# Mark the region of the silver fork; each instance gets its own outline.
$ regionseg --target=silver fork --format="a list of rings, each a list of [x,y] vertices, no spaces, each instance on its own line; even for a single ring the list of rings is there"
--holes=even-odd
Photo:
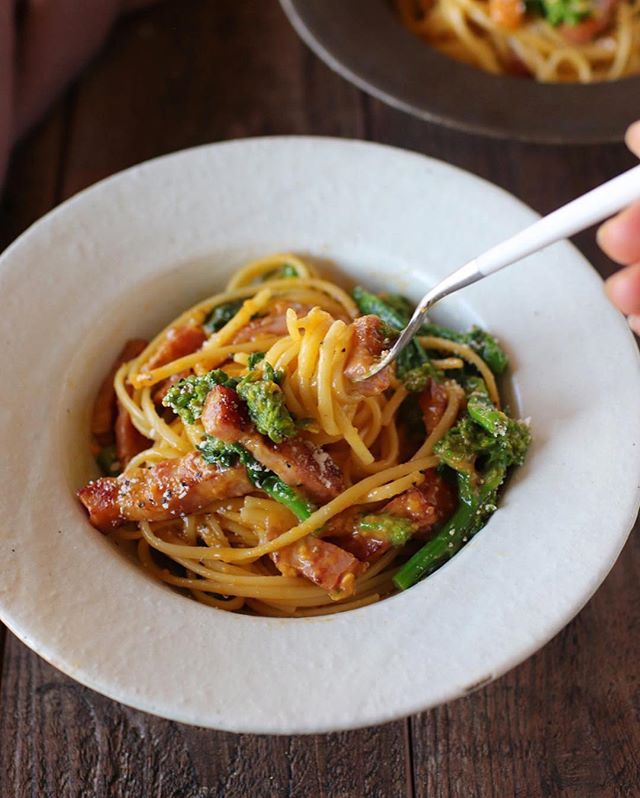
[[[423,297],[407,325],[388,352],[366,372],[359,377],[357,381],[366,380],[391,363],[409,343],[424,322],[426,315],[435,304],[451,294],[480,280],[529,255],[605,219],[640,198],[640,166],[636,166],[563,206],[467,263],[443,279]]]

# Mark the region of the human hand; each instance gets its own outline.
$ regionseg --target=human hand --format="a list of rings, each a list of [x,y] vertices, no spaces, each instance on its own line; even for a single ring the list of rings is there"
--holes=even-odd
[[[604,223],[598,230],[598,243],[608,256],[625,267],[617,272],[608,279],[605,285],[606,292],[611,300],[628,318],[629,325],[636,334],[640,335],[640,202],[636,202],[613,218]],[[626,135],[626,143],[633,152],[640,157],[640,120],[629,128]]]

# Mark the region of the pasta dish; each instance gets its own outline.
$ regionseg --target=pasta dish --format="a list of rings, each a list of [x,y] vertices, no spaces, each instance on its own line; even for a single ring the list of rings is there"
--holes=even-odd
[[[362,379],[406,324],[413,306],[398,294],[376,294],[357,286],[351,293],[319,275],[309,262],[287,253],[251,263],[236,273],[226,290],[186,310],[151,341],[129,340],[98,391],[91,419],[92,450],[104,475],[77,491],[93,526],[134,552],[147,573],[204,603],[225,610],[281,617],[325,614],[367,605],[409,587],[444,564],[487,523],[509,469],[522,463],[531,438],[527,423],[512,419],[502,406],[497,380],[507,369],[507,357],[495,338],[477,327],[463,333],[428,323],[395,362],[371,378]]]
[[[532,77],[543,82],[590,82],[617,79],[640,72],[640,0],[393,0],[404,25],[444,54],[494,74],[508,73]]]

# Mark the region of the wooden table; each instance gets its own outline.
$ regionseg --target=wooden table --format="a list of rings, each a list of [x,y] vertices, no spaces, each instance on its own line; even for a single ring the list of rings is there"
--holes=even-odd
[[[464,699],[423,714],[368,730],[309,737],[272,737],[228,734],[184,726],[131,710],[82,687],[41,660],[7,632],[4,638],[0,722],[0,796],[171,796],[177,798],[292,796],[371,797],[406,796],[572,796],[640,796],[640,543],[633,535],[604,585],[577,618],[538,654],[497,682]],[[328,70],[298,41],[275,0],[180,0],[129,18],[118,27],[103,53],[15,154],[0,217],[0,246],[4,246],[40,215],[87,185],[139,161],[182,148],[235,137],[283,133],[316,134],[370,139],[420,151],[449,161],[503,186],[543,213],[633,164],[623,145],[571,148],[530,146],[471,137],[422,123],[368,98]],[[604,275],[612,269],[587,233],[576,242]]]

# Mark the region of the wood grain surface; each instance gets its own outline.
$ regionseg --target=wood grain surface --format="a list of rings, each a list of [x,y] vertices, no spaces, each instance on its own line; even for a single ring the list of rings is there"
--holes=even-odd
[[[633,534],[612,573],[578,617],[539,653],[500,680],[463,699],[409,719],[362,731],[306,737],[234,735],[184,726],[126,708],[75,683],[37,657],[7,632],[4,640],[0,694],[0,797],[149,796],[184,798],[376,797],[465,798],[492,796],[638,797],[640,793],[640,544]],[[95,181],[132,164],[177,149],[233,137],[283,133],[307,133],[364,138],[412,149],[452,162],[506,188],[543,213],[632,164],[632,157],[620,146],[566,148],[540,147],[480,139],[425,124],[373,101],[330,72],[297,39],[274,0],[176,0],[121,22],[102,53],[41,124],[16,150],[0,212],[0,247],[8,245],[22,230],[57,203]],[[576,242],[604,276],[612,268],[595,246],[591,231]]]

